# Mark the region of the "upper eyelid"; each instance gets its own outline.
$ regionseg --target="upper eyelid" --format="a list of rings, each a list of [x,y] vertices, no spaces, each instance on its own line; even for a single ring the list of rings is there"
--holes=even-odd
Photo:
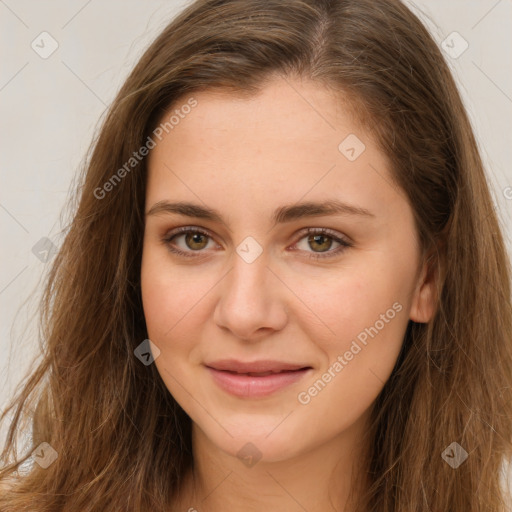
[[[181,226],[183,227],[176,228],[170,231],[164,235],[164,238],[167,239],[173,238],[182,235],[184,235],[191,232],[194,233],[198,232],[205,235],[209,237],[213,240],[216,240],[216,236],[211,233],[208,229],[197,226]]]

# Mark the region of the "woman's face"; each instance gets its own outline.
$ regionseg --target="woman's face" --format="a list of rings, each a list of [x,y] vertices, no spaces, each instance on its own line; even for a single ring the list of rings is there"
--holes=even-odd
[[[205,437],[222,451],[239,457],[252,450],[267,461],[285,460],[357,429],[362,432],[372,404],[390,375],[398,356],[409,319],[425,323],[432,314],[432,286],[425,278],[411,206],[392,180],[387,159],[344,107],[340,97],[312,82],[276,78],[251,100],[208,91],[192,95],[197,103],[178,102],[163,120],[167,120],[178,109],[179,113],[150,153],[141,279],[144,311],[149,337],[160,351],[154,362],[168,389]]]

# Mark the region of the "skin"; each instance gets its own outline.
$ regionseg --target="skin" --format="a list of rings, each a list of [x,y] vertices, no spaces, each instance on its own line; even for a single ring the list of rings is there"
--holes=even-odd
[[[275,78],[250,99],[210,90],[192,95],[199,104],[156,144],[149,157],[146,214],[158,201],[188,201],[217,210],[224,220],[220,222],[166,212],[146,215],[141,277],[143,305],[149,337],[161,352],[154,362],[166,386],[193,421],[194,470],[187,478],[175,505],[177,510],[315,511],[346,510],[351,477],[362,452],[372,404],[388,379],[398,356],[409,319],[425,323],[432,317],[434,283],[422,262],[412,210],[403,192],[393,185],[388,160],[343,104],[343,96],[308,80]],[[314,368],[308,377],[265,398],[237,398],[215,385],[203,363],[227,357],[245,361],[271,359],[305,364]],[[402,309],[306,404],[298,402],[298,394],[310,388],[350,347],[353,340],[398,302]],[[339,214],[304,217],[276,225],[270,217],[276,208],[302,201],[323,201],[335,199],[369,210],[374,216]],[[166,244],[194,254],[190,257],[173,254],[161,239],[181,225],[205,228],[212,236],[192,238],[181,234]],[[340,244],[328,236],[316,242],[302,231],[308,227],[329,228],[353,244],[334,255]],[[348,134],[355,134],[367,148],[352,162],[337,147]],[[254,237],[263,252],[250,264],[235,251],[247,236]],[[249,468],[236,454],[250,441],[262,458]],[[322,259],[307,258],[318,253],[333,255]]]

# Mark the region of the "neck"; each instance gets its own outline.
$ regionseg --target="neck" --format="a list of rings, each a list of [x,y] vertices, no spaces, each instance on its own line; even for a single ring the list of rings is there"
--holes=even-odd
[[[359,489],[351,489],[355,471],[361,471],[357,463],[363,456],[363,444],[361,440],[361,426],[366,418],[360,418],[358,424],[306,452],[278,461],[268,461],[263,457],[253,465],[247,465],[240,459],[221,450],[193,423],[192,438],[193,444],[194,466],[186,477],[179,498],[176,510],[192,512],[219,512],[229,510],[243,510],[249,512],[324,512],[328,511],[349,512],[353,510],[350,500],[350,492],[358,492],[363,489],[362,478],[357,478]]]

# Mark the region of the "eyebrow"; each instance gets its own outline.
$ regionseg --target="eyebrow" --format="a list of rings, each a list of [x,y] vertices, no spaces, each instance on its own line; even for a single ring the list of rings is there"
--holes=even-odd
[[[360,216],[370,218],[375,218],[375,215],[368,210],[364,208],[342,202],[338,200],[333,199],[320,202],[306,202],[281,206],[274,211],[272,218],[274,224],[291,222],[302,218],[309,217],[331,215],[349,215]],[[170,202],[165,199],[154,204],[145,215],[150,216],[165,213],[172,213],[179,214],[184,216],[210,220],[215,222],[224,223],[222,216],[218,211],[204,206],[188,202]]]

